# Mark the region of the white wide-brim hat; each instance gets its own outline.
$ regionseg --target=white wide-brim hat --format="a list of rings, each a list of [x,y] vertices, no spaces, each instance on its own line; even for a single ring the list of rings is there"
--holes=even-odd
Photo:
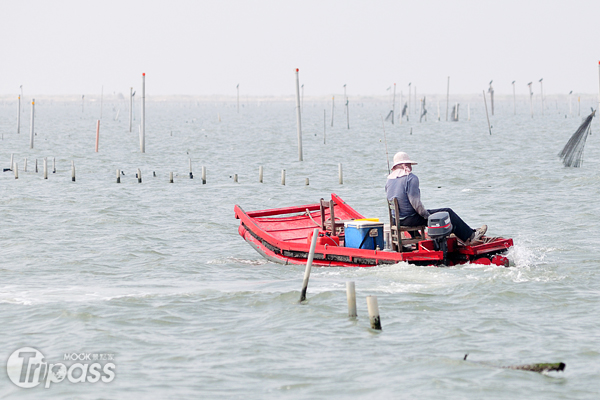
[[[417,162],[410,160],[410,159],[407,153],[403,152],[399,152],[394,155],[393,160],[393,167],[399,164],[408,164],[415,165],[418,163]]]

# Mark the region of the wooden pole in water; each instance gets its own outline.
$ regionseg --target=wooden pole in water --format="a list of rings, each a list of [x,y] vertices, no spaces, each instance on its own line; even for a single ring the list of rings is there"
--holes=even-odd
[[[55,158],[53,158],[53,173],[56,173],[56,169]]]
[[[542,77],[539,81],[541,86],[541,97],[542,113],[542,117],[544,114],[544,104],[543,87],[543,79]]]
[[[11,172],[13,170],[14,164],[14,153],[11,153],[10,168]]]
[[[324,144],[326,144],[326,109],[324,109],[324,137],[323,135]]]
[[[349,122],[349,100],[350,99],[346,98],[346,107],[347,123],[347,129],[350,129]]]
[[[18,179],[18,164],[16,161],[13,165],[13,168],[15,179]]]
[[[173,172],[170,172],[169,175],[169,183],[173,183],[174,182],[173,179]]]
[[[334,121],[334,102],[335,96],[332,96],[332,114],[331,123],[331,127],[333,127]]]
[[[396,89],[396,83],[394,83],[393,95],[392,108],[392,124],[394,124],[395,112],[395,107]]]
[[[21,114],[21,97],[19,94],[18,99],[18,113],[17,118],[17,133],[20,134],[20,130]]]
[[[101,104],[100,115],[100,119],[102,118],[103,104],[103,86],[102,84],[101,91],[101,101],[100,106]]]
[[[192,164],[191,158],[189,158],[189,178],[192,179],[193,179]]]
[[[490,135],[492,134],[491,127],[490,123],[489,118],[488,112],[486,99],[485,90],[483,90],[484,103],[486,112],[486,114],[488,125]]]
[[[491,111],[493,117],[494,115],[494,90],[492,85],[493,79],[489,84],[489,90],[491,101]]]
[[[574,91],[570,91],[569,96],[569,113],[572,118],[572,92]]]
[[[413,95],[414,101],[413,99],[414,103],[414,107],[413,112],[417,112],[417,106],[416,108],[417,102],[417,88],[415,85],[414,93],[414,97]]]
[[[44,167],[43,171],[44,179],[48,179],[47,162],[47,158],[44,158],[43,169]]]
[[[35,173],[38,173],[38,161],[36,157],[35,162]]]
[[[34,149],[34,124],[35,104],[35,99],[32,99],[31,108],[31,112],[30,131],[30,149]]]
[[[27,158],[25,158],[24,161],[24,172],[27,172]]]
[[[533,97],[532,86],[532,82],[530,82],[526,85],[528,85],[530,93],[530,108],[531,116],[533,119],[533,105],[532,101]]]
[[[357,316],[356,296],[355,291],[355,283],[350,281],[346,282],[346,289],[348,309],[348,316],[351,318],[356,318]]]
[[[238,175],[236,174],[234,174],[233,179],[234,183],[238,183]]]
[[[409,91],[408,98],[407,109],[407,113],[406,111],[407,116],[407,120],[410,113],[411,107],[411,83],[410,81],[408,85]]]
[[[309,186],[309,178],[305,178],[305,185],[308,186]]]
[[[96,139],[95,148],[95,152],[98,152],[99,144],[99,134],[100,124],[100,120],[97,120],[96,133]]]
[[[402,124],[402,117],[403,99],[403,93],[401,90],[400,97],[400,107],[398,115],[398,118],[399,124]]]
[[[202,184],[206,184],[206,167],[204,166],[202,166]]]
[[[311,270],[313,260],[317,241],[318,238],[319,228],[315,228],[313,231],[313,235],[312,237],[311,244],[304,276],[303,282],[300,299],[300,303],[306,300],[306,296],[307,288]]]
[[[116,169],[116,183],[120,183],[121,181],[121,173],[120,169]]]
[[[377,298],[376,296],[367,296],[367,304],[369,316],[370,320],[371,328],[377,330],[382,330],[381,322],[380,317]]]
[[[263,183],[263,166],[259,166],[259,183]]]
[[[513,91],[513,115],[516,115],[516,98],[515,85],[515,81],[512,81]]]
[[[339,174],[339,183],[340,185],[343,184],[343,176],[342,165],[340,162],[338,166],[339,172],[338,170]]]
[[[281,175],[281,184],[284,185],[285,185],[285,177],[286,173],[285,169],[283,169]]]
[[[141,153],[145,153],[145,73],[143,73],[142,78],[142,96],[141,117],[141,121],[140,142],[140,147]]]
[[[74,162],[72,159],[71,177],[73,182],[77,181],[76,180],[76,174]]]
[[[299,161],[303,161],[302,142],[301,118],[300,102],[299,85],[299,70],[297,67],[295,72],[296,84],[296,110],[297,124],[298,146],[298,153]]]
[[[142,178],[141,171],[138,167],[137,171],[137,175],[138,183],[142,183]]]
[[[133,107],[133,87],[130,87],[129,110],[129,132],[132,132],[132,125]]]
[[[446,121],[448,121],[449,102],[449,92],[450,76],[448,76],[447,83],[447,91],[446,114]]]

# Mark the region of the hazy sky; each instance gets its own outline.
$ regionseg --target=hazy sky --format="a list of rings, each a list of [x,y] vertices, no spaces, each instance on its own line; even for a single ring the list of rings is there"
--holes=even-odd
[[[299,68],[305,96],[341,93],[346,83],[348,95],[385,95],[388,87],[394,83],[406,94],[409,81],[422,93],[445,93],[447,76],[451,76],[451,93],[480,93],[493,78],[496,94],[512,94],[511,81],[516,80],[517,95],[528,93],[527,82],[534,81],[534,93],[539,93],[539,79],[544,78],[544,93],[598,93],[600,49],[600,0],[578,1],[503,1],[471,0],[351,1],[304,0],[298,1],[211,1],[44,0],[0,0],[0,94],[18,94],[21,84],[27,94],[99,94],[103,84],[105,93],[127,93],[130,85],[139,90],[142,72],[146,73],[146,94],[235,95],[238,82],[241,95],[288,95],[294,93],[294,69]]]

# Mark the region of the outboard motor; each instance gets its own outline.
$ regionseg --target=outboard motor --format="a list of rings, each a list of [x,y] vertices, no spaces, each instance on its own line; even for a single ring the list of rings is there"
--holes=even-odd
[[[442,211],[430,215],[428,219],[428,234],[430,238],[434,240],[435,250],[443,252],[443,261],[444,265],[447,265],[447,254],[448,250],[447,241],[448,236],[452,233],[453,228],[450,217],[448,212]]]

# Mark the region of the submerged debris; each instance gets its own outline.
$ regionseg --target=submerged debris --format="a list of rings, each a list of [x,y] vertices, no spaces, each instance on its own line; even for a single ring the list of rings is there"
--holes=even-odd
[[[591,122],[595,114],[594,110],[583,122],[569,140],[558,156],[563,160],[563,164],[567,167],[580,167],[582,163],[583,151],[588,134],[591,134],[590,129]]]
[[[564,371],[566,364],[562,362],[556,363],[542,363],[521,365],[511,366],[496,366],[491,364],[480,362],[473,362],[475,363],[484,365],[506,369],[521,370],[542,373],[553,371]],[[468,354],[465,354],[463,360],[467,360]]]

